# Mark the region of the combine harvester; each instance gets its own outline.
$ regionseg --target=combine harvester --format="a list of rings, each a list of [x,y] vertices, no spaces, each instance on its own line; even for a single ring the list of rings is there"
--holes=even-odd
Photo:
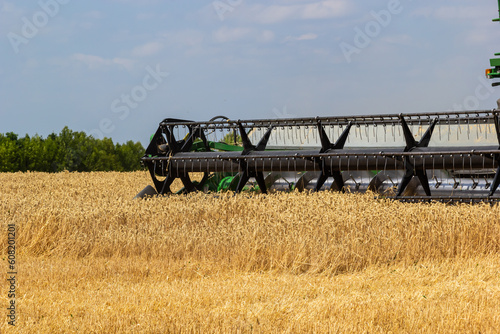
[[[171,186],[175,179],[180,179],[184,186],[175,193],[231,191],[238,193],[245,190],[266,193],[272,191],[330,190],[356,192],[372,191],[382,197],[411,202],[435,200],[445,202],[496,202],[500,200],[500,194],[497,190],[500,183],[500,137],[499,110],[478,111],[305,118],[245,120],[231,120],[220,116],[206,122],[197,122],[175,119],[166,119],[161,122],[142,159],[153,179],[154,187],[147,186],[137,197],[172,193]],[[500,78],[500,58],[490,59],[492,68],[485,71],[489,79]],[[204,176],[197,181],[192,180],[193,172]]]

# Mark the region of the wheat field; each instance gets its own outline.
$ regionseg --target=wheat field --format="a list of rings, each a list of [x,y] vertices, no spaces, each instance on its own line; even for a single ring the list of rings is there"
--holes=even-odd
[[[134,195],[151,182],[146,172],[129,173],[28,173],[0,174],[0,219],[3,236],[1,269],[7,277],[7,230],[9,224],[16,224],[17,319],[15,328],[7,323],[8,281],[2,280],[0,302],[5,313],[0,324],[0,333],[310,333],[494,333],[500,331],[500,206],[481,205],[407,204],[375,199],[369,194],[308,193],[248,194],[196,194],[133,200]]]

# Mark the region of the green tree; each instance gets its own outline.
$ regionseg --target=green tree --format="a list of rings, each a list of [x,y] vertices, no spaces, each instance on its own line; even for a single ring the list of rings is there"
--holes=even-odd
[[[130,141],[124,144],[114,144],[111,138],[98,139],[88,136],[83,132],[74,132],[65,126],[59,134],[52,133],[45,139],[38,135],[31,137],[27,135],[21,139],[13,133],[0,134],[0,172],[30,171],[56,172],[65,170],[82,172],[89,171],[132,171],[141,169],[140,159],[144,153],[144,149],[141,144]]]
[[[51,171],[51,162],[48,155],[45,139],[38,135],[31,137],[26,136],[22,143],[22,148],[24,155],[24,166],[26,170],[47,172]]]
[[[13,172],[19,170],[19,150],[17,140],[17,135],[11,132],[4,134],[0,134],[0,172]]]
[[[111,139],[105,138],[101,140],[96,140],[89,158],[89,161],[91,161],[91,170],[96,171],[122,171],[123,169],[120,165],[118,157],[115,152],[115,147]]]
[[[116,151],[121,165],[124,171],[133,171],[141,169],[140,159],[144,154],[144,149],[142,145],[138,142],[134,143],[133,141],[127,141],[124,145],[116,144]]]

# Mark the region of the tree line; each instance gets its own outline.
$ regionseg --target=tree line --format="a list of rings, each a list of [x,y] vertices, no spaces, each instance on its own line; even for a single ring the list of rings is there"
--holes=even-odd
[[[45,172],[76,171],[80,172],[101,171],[133,171],[141,169],[140,159],[145,151],[141,143],[129,141],[124,144],[114,144],[111,138],[96,139],[81,132],[75,132],[66,127],[58,134],[53,133],[44,138],[38,135],[31,136],[27,135],[21,138],[16,134],[11,132],[0,134],[0,172],[35,171]]]

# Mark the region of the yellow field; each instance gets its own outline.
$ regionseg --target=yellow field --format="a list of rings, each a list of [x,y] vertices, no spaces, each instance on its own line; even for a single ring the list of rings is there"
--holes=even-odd
[[[295,333],[299,332],[334,333],[491,333],[500,332],[500,208],[488,206],[407,204],[372,199],[373,195],[318,193],[258,195],[213,195],[199,194],[133,201],[132,197],[151,181],[145,172],[121,173],[0,174],[0,220],[4,237],[2,247],[3,278],[7,276],[7,224],[15,224],[17,228],[17,326],[7,325],[8,283],[2,279],[0,297],[1,333],[111,333],[115,332],[192,333]]]

